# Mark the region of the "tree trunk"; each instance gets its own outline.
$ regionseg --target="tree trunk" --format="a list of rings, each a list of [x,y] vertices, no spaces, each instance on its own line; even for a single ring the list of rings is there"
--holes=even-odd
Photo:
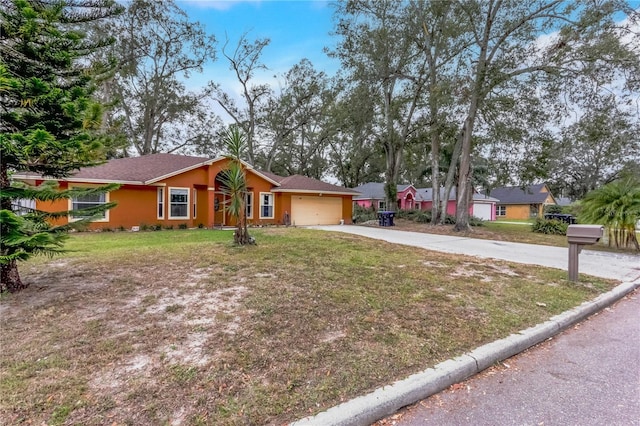
[[[15,292],[28,287],[21,281],[16,260],[14,259],[5,264],[0,264],[0,292],[8,291]],[[11,187],[6,163],[2,163],[0,166],[0,189]],[[0,209],[12,211],[12,200],[9,198],[2,198],[0,205]],[[0,228],[0,238],[9,231]],[[2,252],[3,256],[7,254],[3,247]]]
[[[12,260],[5,264],[0,264],[0,292],[8,291],[11,292],[15,292],[19,291],[28,287],[28,284],[24,284],[21,280],[18,269],[17,262],[16,260]]]
[[[451,190],[453,186],[455,175],[456,170],[460,155],[462,146],[462,135],[459,135],[456,139],[456,143],[455,143],[445,182],[444,189],[444,193],[441,200],[442,206],[441,204],[439,223],[444,225],[446,218],[448,202],[450,196]]]
[[[470,157],[472,136],[473,122],[475,118],[475,110],[473,110],[465,122],[462,146],[462,150],[460,158],[460,167],[458,181],[458,191],[456,199],[456,224],[454,228],[455,231],[464,231],[469,230],[469,195],[471,179],[470,173],[471,169],[470,164]]]
[[[440,142],[438,132],[439,130],[434,131],[433,127],[431,130],[431,152],[432,160],[431,158],[432,176],[432,198],[431,221],[432,224],[437,224],[440,213],[440,193],[439,189],[440,185],[439,177],[440,165],[439,161],[440,149]]]

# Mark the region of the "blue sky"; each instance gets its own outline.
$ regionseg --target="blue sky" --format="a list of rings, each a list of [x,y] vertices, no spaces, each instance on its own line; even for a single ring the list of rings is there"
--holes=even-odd
[[[256,82],[267,82],[278,86],[272,76],[283,74],[303,58],[309,59],[317,70],[321,70],[333,75],[339,66],[338,61],[327,57],[323,51],[323,47],[335,44],[336,38],[329,35],[333,28],[332,14],[333,10],[328,1],[320,0],[215,0],[177,0],[179,7],[186,11],[192,20],[197,20],[205,26],[208,33],[214,34],[218,42],[218,60],[206,68],[204,75],[194,76],[187,83],[190,87],[195,88],[209,80],[217,82],[227,91],[237,89],[237,84],[228,67],[228,61],[219,53],[228,35],[230,51],[235,47],[240,36],[246,31],[250,40],[258,38],[270,38],[272,43],[263,50],[262,61],[270,69],[257,77]]]

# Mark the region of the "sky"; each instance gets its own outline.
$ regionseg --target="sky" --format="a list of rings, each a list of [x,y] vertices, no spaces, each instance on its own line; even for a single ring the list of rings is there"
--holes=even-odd
[[[207,32],[214,35],[218,41],[218,59],[207,67],[202,75],[195,75],[186,83],[190,88],[197,89],[209,80],[219,83],[225,91],[239,91],[239,85],[229,68],[229,62],[220,52],[227,38],[229,39],[229,50],[233,51],[241,35],[248,31],[248,39],[268,38],[272,41],[263,51],[262,59],[268,70],[257,76],[256,83],[267,82],[277,87],[277,81],[273,77],[282,75],[303,58],[309,59],[316,69],[333,75],[339,67],[339,62],[328,57],[323,51],[323,47],[334,45],[337,39],[329,35],[333,28],[333,10],[328,0],[178,0],[176,4],[187,13],[192,20],[196,20],[205,26]]]

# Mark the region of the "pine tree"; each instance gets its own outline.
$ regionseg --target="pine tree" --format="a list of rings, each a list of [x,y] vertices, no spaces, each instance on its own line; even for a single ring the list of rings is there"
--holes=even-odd
[[[88,55],[114,42],[109,39],[93,39],[90,35],[93,25],[120,12],[121,8],[111,0],[0,0],[0,291],[17,291],[27,286],[20,279],[17,262],[36,254],[54,254],[61,251],[68,226],[51,226],[50,219],[70,214],[69,212],[47,213],[30,208],[24,216],[18,216],[17,199],[45,200],[89,196],[112,190],[113,186],[87,189],[57,190],[50,184],[35,188],[11,182],[11,175],[16,171],[33,173],[50,178],[64,178],[81,168],[100,163],[103,157],[102,149],[95,136],[95,131],[100,125],[101,107],[90,98],[100,77],[106,73],[108,65],[89,62]],[[105,204],[80,213],[87,220],[114,205]]]

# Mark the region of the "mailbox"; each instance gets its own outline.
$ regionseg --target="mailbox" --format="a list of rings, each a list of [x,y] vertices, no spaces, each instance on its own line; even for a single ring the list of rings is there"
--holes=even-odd
[[[590,245],[597,243],[603,235],[604,227],[600,225],[569,225],[566,234],[569,244]]]
[[[600,225],[569,225],[566,233],[569,245],[568,264],[568,270],[569,280],[574,281],[578,281],[578,258],[583,245],[592,245],[598,242],[603,235],[604,227]]]

